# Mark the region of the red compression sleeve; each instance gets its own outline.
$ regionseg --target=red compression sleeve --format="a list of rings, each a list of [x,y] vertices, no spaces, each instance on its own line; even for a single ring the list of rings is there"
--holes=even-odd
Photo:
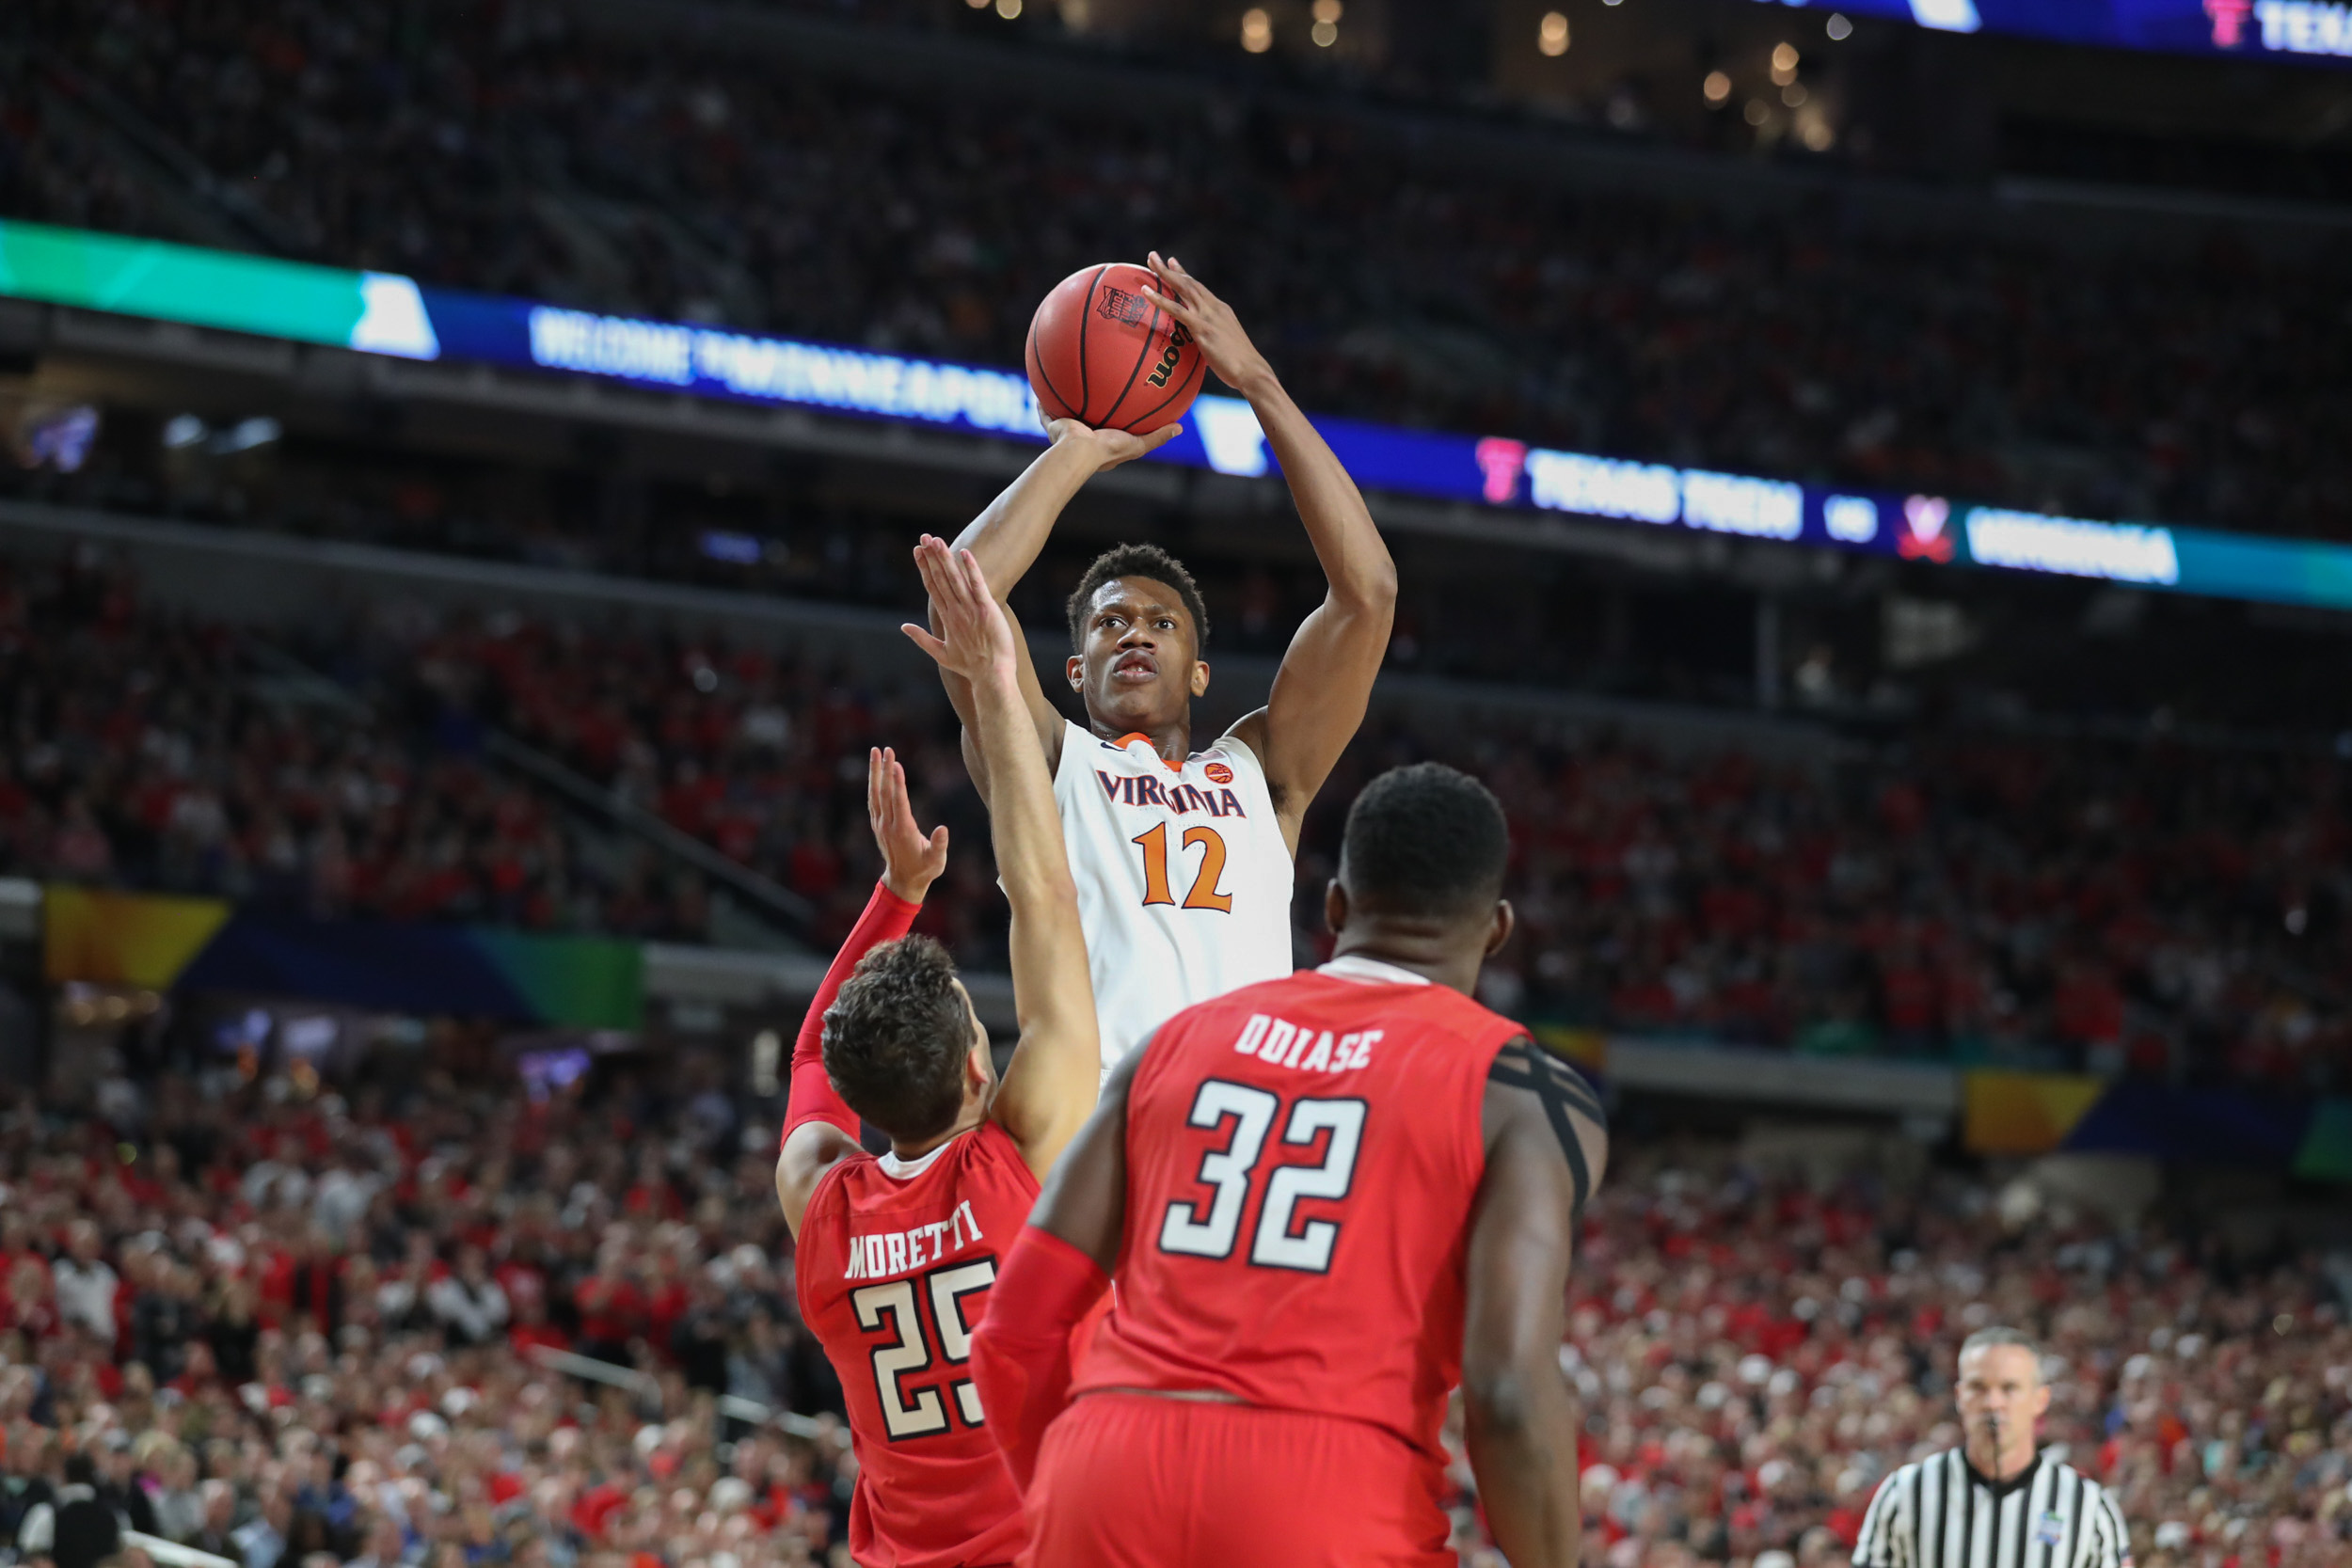
[[[1109,1278],[1091,1258],[1062,1239],[1034,1227],[1024,1227],[990,1292],[987,1308],[974,1337],[970,1365],[989,1431],[993,1434],[1019,1489],[1025,1493],[1034,1476],[1046,1428],[1070,1402],[1072,1331],[1109,1287]]]
[[[873,948],[906,935],[921,906],[899,897],[878,880],[869,902],[826,974],[800,1030],[791,1059],[787,1113],[783,1132],[785,1138],[804,1122],[822,1119],[854,1140],[859,1136],[861,1120],[833,1088],[822,1061],[823,1017],[859,961]]]

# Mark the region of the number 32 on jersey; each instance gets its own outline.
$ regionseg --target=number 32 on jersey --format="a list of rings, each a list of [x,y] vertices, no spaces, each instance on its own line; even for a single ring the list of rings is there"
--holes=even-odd
[[[1183,909],[1232,912],[1232,895],[1220,890],[1229,851],[1221,834],[1208,825],[1195,824],[1183,831],[1180,856],[1197,848],[1201,851],[1196,871],[1180,905]],[[1178,905],[1171,890],[1169,824],[1164,821],[1130,840],[1142,851],[1145,884],[1144,906]]]
[[[1355,1098],[1301,1098],[1291,1102],[1279,1143],[1294,1150],[1311,1148],[1328,1135],[1319,1163],[1284,1163],[1265,1154],[1268,1134],[1283,1106],[1280,1096],[1253,1086],[1211,1078],[1200,1085],[1187,1120],[1196,1129],[1232,1129],[1226,1144],[1206,1151],[1196,1180],[1214,1194],[1205,1204],[1180,1198],[1170,1203],[1160,1225],[1160,1250],[1216,1260],[1232,1258],[1253,1186],[1263,1194],[1246,1260],[1253,1266],[1327,1274],[1343,1222],[1332,1218],[1297,1221],[1294,1212],[1300,1200],[1343,1201],[1350,1192],[1367,1113],[1367,1101]]]

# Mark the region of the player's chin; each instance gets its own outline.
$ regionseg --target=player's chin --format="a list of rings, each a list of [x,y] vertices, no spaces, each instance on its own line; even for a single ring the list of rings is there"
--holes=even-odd
[[[1136,688],[1109,682],[1098,693],[1097,711],[1130,731],[1148,731],[1182,718],[1183,706],[1161,683],[1157,682]]]

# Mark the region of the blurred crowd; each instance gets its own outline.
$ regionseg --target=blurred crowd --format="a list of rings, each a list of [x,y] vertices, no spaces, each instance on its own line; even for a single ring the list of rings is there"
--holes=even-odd
[[[178,143],[236,192],[261,244],[463,287],[1013,364],[1034,303],[1065,273],[1097,259],[1171,249],[1227,295],[1309,405],[1645,458],[1948,492],[2058,512],[2342,534],[2351,433],[2335,367],[2346,346],[2333,257],[2262,257],[2224,243],[2103,254],[1979,233],[1892,232],[1825,196],[1743,215],[1643,195],[1570,194],[1497,167],[1423,167],[1350,112],[1275,105],[1206,86],[1176,115],[840,82],[712,42],[611,42],[577,33],[553,8],[262,0],[26,0],[7,19],[45,62]],[[32,153],[0,153],[0,198],[11,211],[84,221]]]
[[[776,1568],[835,1563],[850,1461],[840,1440],[838,1387],[793,1312],[791,1251],[771,1192],[775,1104],[736,1100],[716,1069],[583,1082],[540,1101],[425,1063],[382,1064],[345,1099],[234,1071],[103,1085],[104,1120],[20,1103],[0,1116],[0,1547],[64,1568],[138,1564],[131,1552],[88,1557],[66,1510],[263,1568]],[[2255,1266],[2205,1241],[1947,1182],[1742,1163],[1716,1150],[1629,1157],[1587,1215],[1562,1360],[1586,1412],[1581,1461],[1589,1568],[1727,1562],[1737,1568],[1823,1568],[1843,1559],[1875,1483],[1907,1458],[1957,1441],[1949,1388],[1959,1338],[1995,1320],[2045,1338],[2056,1394],[2043,1436],[2118,1491],[2147,1568],[2329,1568],[2352,1558],[2352,1335],[2316,1259],[2280,1255]],[[1468,1469],[1456,1457],[1454,1504],[1465,1562],[1491,1568]],[[579,1381],[564,1351],[608,1363],[607,1381]],[[724,1395],[799,1419],[764,1423]]]
[[[2028,1188],[1994,1194],[1956,1180],[1853,1179],[1824,1188],[1768,1178],[1720,1156],[1677,1169],[1653,1155],[1612,1175],[1589,1215],[1571,1292],[1567,1367],[1584,1400],[1586,1437],[1581,1450],[1589,1563],[1614,1568],[1684,1568],[1700,1560],[1822,1568],[1846,1561],[1872,1490],[1897,1465],[1961,1441],[1951,1393],[1959,1343],[1973,1328],[2003,1323],[2041,1338],[2053,1396],[2042,1439],[2117,1493],[2141,1568],[2298,1568],[2352,1561],[2352,1327],[2314,1258],[2279,1255],[2260,1268],[2235,1261],[2217,1243],[2042,1204]]]
[[[1359,748],[1327,791],[1300,859],[1301,887],[1319,886],[1334,861],[1338,817],[1359,768],[1431,752],[1477,768],[1512,814],[1517,862],[1512,889],[1523,931],[1487,975],[1491,1000],[1512,1010],[1609,1028],[1789,1047],[1807,1053],[1924,1055],[2316,1089],[2352,1085],[2352,1020],[2342,1001],[2352,968],[2352,878],[2346,877],[2346,765],[2331,756],[1925,728],[1906,740],[1828,758],[1776,763],[1735,751],[1678,757],[1624,736],[1588,734],[1549,745],[1526,736],[1438,743],[1402,735]]]
[[[503,729],[576,768],[585,777],[783,886],[817,911],[811,940],[826,948],[848,934],[878,873],[865,805],[865,753],[870,745],[892,745],[904,758],[919,812],[927,823],[947,822],[956,847],[947,873],[932,890],[917,928],[948,944],[967,965],[1002,967],[1005,910],[995,887],[985,814],[962,767],[952,713],[932,679],[899,685],[721,637],[612,630],[501,617],[422,622],[406,636],[390,627],[375,662],[410,672],[422,705]]]
[[[772,1121],[740,1130],[736,1103],[684,1074],[667,1101],[622,1090],[592,1107],[564,1094],[540,1102],[412,1063],[405,1098],[297,1099],[226,1076],[109,1084],[105,1126],[23,1105],[0,1124],[0,1546],[73,1568],[59,1522],[78,1482],[133,1528],[257,1568],[786,1568],[830,1561],[847,1502],[837,1385],[799,1325],[772,1179]],[[608,1363],[606,1381],[574,1382],[537,1359],[549,1350],[583,1353]],[[791,1425],[717,1415],[723,1396],[804,1418]]]
[[[129,579],[92,562],[54,568],[0,567],[0,711],[8,732],[0,766],[0,869],[83,882],[211,895],[317,915],[477,921],[546,929],[594,929],[651,936],[701,936],[707,924],[707,897],[697,878],[656,863],[650,852],[593,838],[543,794],[485,762],[462,736],[437,736],[382,718],[348,689],[265,660],[265,646],[229,626],[140,606]]]
[[[1308,818],[1297,866],[1296,958],[1311,962],[1328,942],[1318,912],[1347,801],[1378,768],[1430,755],[1469,767],[1493,784],[1513,819],[1520,932],[1487,970],[1487,1000],[1534,1021],[1842,1055],[1898,1054],[2325,1092],[2352,1087],[2352,901],[2345,763],[2335,755],[1924,726],[1902,737],[1772,757],[1732,748],[1665,750],[1631,732],[1499,722],[1463,726],[1395,712],[1358,739]],[[698,940],[713,937],[711,898],[700,875],[489,753],[491,736],[519,741],[601,795],[702,842],[803,902],[798,933],[821,951],[853,922],[876,866],[864,813],[862,755],[870,744],[900,749],[922,818],[949,825],[957,849],[921,920],[970,967],[1002,967],[1004,921],[980,804],[962,768],[952,716],[932,681],[702,633],[377,606],[297,660],[255,634],[139,607],[128,578],[92,564],[0,576],[0,705],[16,742],[0,773],[0,852],[8,868],[69,880],[215,894],[328,917],[358,914]]]

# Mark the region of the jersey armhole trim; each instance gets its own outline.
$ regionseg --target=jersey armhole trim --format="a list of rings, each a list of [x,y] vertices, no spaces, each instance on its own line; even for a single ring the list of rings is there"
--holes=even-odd
[[[1531,1090],[1538,1101],[1567,1162],[1574,1185],[1573,1220],[1581,1226],[1581,1214],[1593,1189],[1591,1169],[1576,1129],[1571,1108],[1605,1127],[1607,1118],[1597,1098],[1572,1067],[1559,1061],[1524,1032],[1505,1042],[1496,1053],[1487,1074],[1488,1081]]]
[[[809,1316],[809,1304],[804,1295],[811,1272],[800,1266],[803,1256],[808,1250],[813,1228],[812,1219],[818,1216],[829,1189],[838,1189],[849,1166],[860,1158],[873,1158],[862,1149],[834,1163],[817,1182],[803,1212],[803,1223],[793,1238],[794,1279],[794,1305],[805,1321]]]
[[[1009,1132],[999,1123],[989,1117],[976,1132],[976,1137],[985,1138],[993,1133],[1009,1168],[1017,1172],[1033,1198],[1041,1192],[1041,1183]]]
[[[1242,753],[1258,776],[1260,783],[1270,791],[1271,786],[1265,778],[1263,757],[1251,746],[1230,728],[1220,734],[1195,756],[1208,756],[1230,748]]]

